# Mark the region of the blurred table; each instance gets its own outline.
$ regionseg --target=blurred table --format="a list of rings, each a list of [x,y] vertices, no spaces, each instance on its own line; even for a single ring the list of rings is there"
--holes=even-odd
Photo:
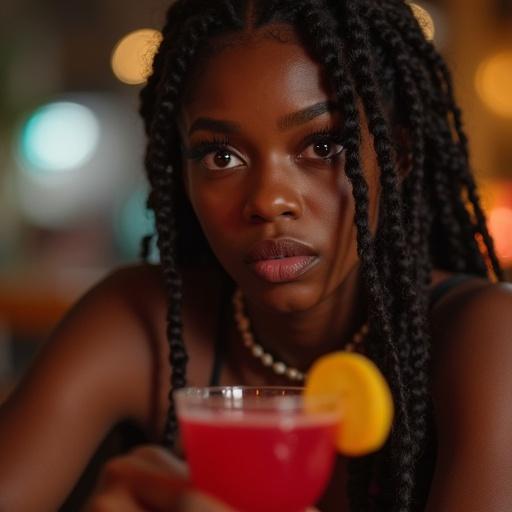
[[[79,269],[55,271],[47,269],[36,269],[32,270],[0,272],[0,403],[8,393],[26,367],[33,355],[65,313],[79,297],[106,273],[108,269]]]

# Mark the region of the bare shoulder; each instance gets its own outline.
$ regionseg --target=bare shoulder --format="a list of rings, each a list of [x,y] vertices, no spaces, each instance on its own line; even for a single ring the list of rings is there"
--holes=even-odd
[[[145,312],[159,308],[163,296],[156,269],[141,266],[121,269],[113,272],[84,295],[65,317],[45,345],[18,387],[0,410],[0,450],[3,462],[0,468],[0,509],[21,510],[55,510],[74,484],[87,462],[112,426],[123,419],[130,419],[145,427],[154,411],[152,396],[156,391],[152,376],[158,361],[155,329]],[[33,464],[35,452],[40,464]],[[28,488],[32,491],[28,494],[22,491]],[[52,468],[51,476],[46,468]]]
[[[432,312],[432,327],[434,342],[434,367],[443,370],[454,364],[458,367],[463,359],[472,355],[486,353],[490,358],[493,354],[502,353],[507,347],[512,346],[510,337],[512,333],[512,285],[507,283],[491,283],[485,279],[474,278],[459,286],[438,304]]]
[[[493,284],[476,278],[448,296],[433,314],[434,345],[433,362],[433,396],[438,439],[438,460],[428,510],[443,511],[447,510],[499,511],[512,509],[512,490],[507,483],[512,479],[512,456],[509,449],[512,442],[512,409],[510,405],[512,385],[512,287],[507,284]]]

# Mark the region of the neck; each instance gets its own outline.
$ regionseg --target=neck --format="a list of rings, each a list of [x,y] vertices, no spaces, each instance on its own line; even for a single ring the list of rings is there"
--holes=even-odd
[[[366,302],[362,289],[358,267],[355,268],[347,277],[338,288],[322,301],[306,311],[287,313],[277,312],[263,308],[257,304],[248,302],[246,306],[256,341],[266,349],[288,365],[298,368],[302,371],[306,371],[317,358],[327,353],[337,350],[341,350],[347,345],[366,320]]]

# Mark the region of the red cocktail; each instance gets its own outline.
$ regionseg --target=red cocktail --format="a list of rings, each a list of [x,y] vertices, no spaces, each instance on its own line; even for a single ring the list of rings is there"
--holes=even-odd
[[[305,411],[301,388],[279,388],[222,387],[218,388],[187,388],[176,392],[178,412],[187,459],[190,466],[192,482],[197,488],[214,496],[242,512],[302,512],[318,500],[325,488],[330,476],[335,457],[335,446],[334,439],[339,423],[339,415],[336,411],[316,412]]]

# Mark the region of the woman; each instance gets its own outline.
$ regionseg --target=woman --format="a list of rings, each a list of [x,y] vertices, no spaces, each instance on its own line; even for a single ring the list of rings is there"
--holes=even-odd
[[[446,66],[423,34],[409,7],[401,0],[305,0],[282,1],[177,0],[170,9],[153,72],[140,98],[148,136],[146,166],[152,189],[149,205],[155,211],[161,264],[121,269],[91,291],[67,316],[16,393],[1,410],[0,510],[53,510],[67,494],[107,431],[122,420],[131,420],[152,444],[160,441],[179,452],[172,391],[185,385],[230,384],[295,384],[319,355],[354,345],[380,366],[392,389],[397,413],[391,439],[381,452],[360,460],[339,459],[330,486],[317,506],[322,512],[352,510],[502,511],[512,509],[512,464],[505,447],[512,422],[507,406],[512,380],[509,370],[512,295],[505,287],[490,282],[503,279],[469,168],[467,142]],[[108,464],[90,510],[185,510],[207,510],[207,504],[189,505],[201,497],[189,490],[181,466],[161,448],[151,445]],[[242,343],[248,338],[262,348],[253,352]]]

